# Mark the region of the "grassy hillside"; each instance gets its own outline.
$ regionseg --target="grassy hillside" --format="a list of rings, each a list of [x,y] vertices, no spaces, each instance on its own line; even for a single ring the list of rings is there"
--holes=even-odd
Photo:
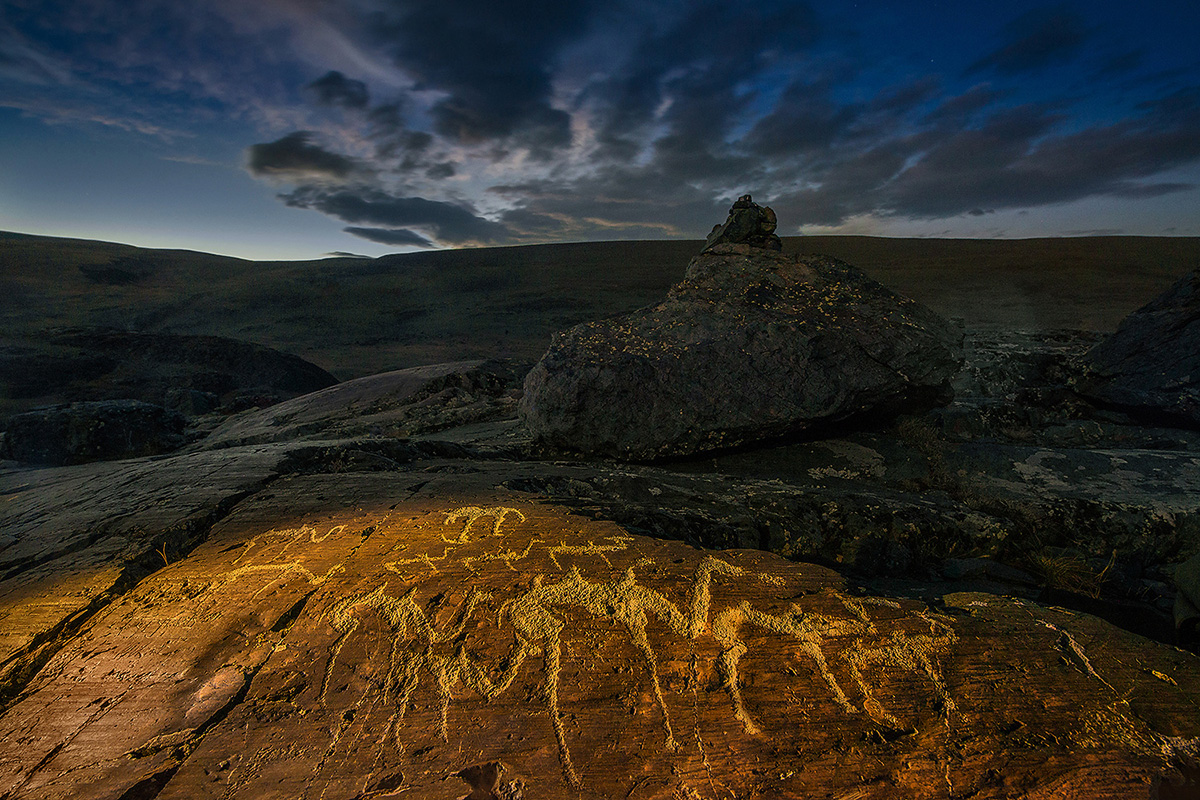
[[[254,262],[187,251],[147,250],[118,244],[0,233],[0,345],[34,337],[45,328],[86,325],[141,331],[220,335],[267,345],[304,357],[343,379],[406,366],[482,356],[539,357],[554,330],[658,301],[702,244],[690,241],[606,242],[427,252],[368,259],[338,258],[301,262]],[[827,253],[855,264],[883,283],[973,327],[1057,328],[1068,327],[1108,330],[1184,272],[1200,267],[1200,238],[1114,237],[997,241],[815,236],[786,239],[787,252]]]

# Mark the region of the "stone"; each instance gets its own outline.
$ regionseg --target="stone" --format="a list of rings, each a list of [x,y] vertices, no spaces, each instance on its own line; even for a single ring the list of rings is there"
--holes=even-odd
[[[1174,608],[1174,618],[1177,634],[1177,639],[1181,645],[1193,647],[1200,643],[1200,553],[1176,567],[1174,581],[1177,590]]]
[[[106,401],[73,403],[37,409],[10,417],[5,423],[5,457],[24,462],[63,465],[159,454],[174,450],[183,444],[184,417],[157,405],[133,400]]]
[[[70,328],[52,331],[22,341],[19,345],[0,347],[0,398],[5,398],[14,411],[28,410],[31,405],[52,405],[67,402],[133,399],[164,406],[178,405],[182,391],[215,395],[221,404],[230,405],[241,395],[255,395],[274,403],[336,384],[336,377],[302,358],[257,344],[216,336],[136,332],[99,328]],[[207,403],[202,401],[195,411],[203,414]],[[189,411],[188,400],[179,410]]]
[[[719,244],[748,244],[752,246],[777,251],[782,250],[782,242],[775,232],[777,225],[777,216],[771,208],[760,206],[752,201],[751,195],[747,194],[740,197],[732,206],[726,221],[715,226],[706,239],[705,252]]]
[[[527,376],[519,412],[535,438],[552,447],[634,460],[676,457],[798,434],[819,435],[848,420],[877,422],[904,410],[923,409],[945,402],[961,359],[961,331],[919,304],[895,294],[851,266],[826,256],[793,257],[745,244],[715,244],[690,262],[684,281],[672,288],[664,302],[622,317],[580,325],[556,335],[547,353]]]
[[[243,444],[288,441],[309,438],[335,439],[366,435],[401,437],[510,416],[515,412],[516,397],[527,364],[501,360],[455,362],[398,370],[351,380],[265,408],[230,417],[196,447],[208,449]]]
[[[506,395],[504,369],[468,361],[342,384],[289,408],[277,438],[154,457],[46,468],[0,463],[0,742],[0,795],[14,798],[371,797],[584,798],[793,797],[1194,797],[1200,744],[1200,657],[1145,638],[1147,609],[1128,606],[1117,628],[1110,602],[1064,608],[1065,593],[1039,594],[1013,566],[1048,580],[1031,557],[1047,542],[1077,549],[1097,594],[1167,573],[1151,570],[1114,581],[1133,564],[1184,563],[1200,542],[1200,481],[1194,449],[1140,450],[1109,439],[1086,450],[946,439],[934,428],[906,424],[665,464],[634,465],[587,459],[545,460],[487,400]],[[406,440],[367,420],[376,415],[436,428]],[[1174,571],[1181,596],[1197,569]],[[440,430],[456,407],[465,412],[458,427]]]
[[[1083,360],[1090,373],[1080,381],[1079,390],[1092,399],[1113,407],[1195,428],[1200,426],[1200,271],[1194,271],[1183,276],[1165,292],[1124,319],[1113,334],[1090,351]]]
[[[1200,658],[1122,631],[1093,617],[990,594],[955,592],[937,602],[852,591],[836,571],[754,550],[707,551],[580,516],[537,495],[502,487],[503,480],[534,478],[546,465],[477,463],[472,471],[433,461],[412,472],[281,475],[252,489],[157,569],[90,606],[85,626],[67,627],[40,668],[0,705],[0,741],[20,743],[0,755],[0,795],[64,798],[463,797],[611,798],[778,797],[939,798],[967,793],[979,797],[1150,797],[1160,784],[1183,783],[1200,747]],[[66,594],[79,579],[69,553],[43,566],[44,588]],[[263,451],[255,446],[205,454],[232,464]],[[74,498],[85,509],[103,494],[96,482]],[[197,486],[228,482],[219,471],[199,472]],[[52,496],[35,484],[21,493],[23,502]],[[29,594],[7,596],[18,620]]]

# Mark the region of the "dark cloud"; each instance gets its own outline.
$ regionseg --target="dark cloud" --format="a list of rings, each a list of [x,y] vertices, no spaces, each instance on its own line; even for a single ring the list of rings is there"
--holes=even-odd
[[[428,132],[409,129],[399,103],[390,103],[371,108],[367,115],[367,134],[374,144],[376,159],[389,163],[400,172],[413,172],[428,167],[426,153],[434,142],[434,136]]]
[[[350,226],[342,229],[346,232],[364,239],[382,244],[394,246],[415,246],[425,248],[435,247],[434,243],[427,238],[413,231],[406,229],[388,229]]]
[[[412,0],[391,0],[374,20],[377,35],[389,49],[396,63],[416,79],[420,88],[440,90],[449,94],[432,108],[435,131],[456,142],[475,143],[511,137],[530,140],[540,149],[560,147],[570,142],[569,116],[551,105],[553,67],[560,50],[584,31],[595,8],[602,6],[600,0],[515,0],[501,4],[492,0],[462,0],[453,3]]]
[[[744,146],[755,154],[769,156],[808,151],[829,146],[860,113],[858,108],[836,104],[832,97],[830,83],[813,84],[803,81],[797,81],[788,86],[773,111],[759,120],[743,140]]]
[[[1186,116],[1170,124],[1155,115],[1066,134],[1051,134],[1057,119],[1041,110],[1026,108],[994,115],[982,129],[957,132],[939,141],[922,159],[896,178],[879,196],[880,203],[896,213],[917,217],[949,216],[969,207],[1015,208],[1066,202],[1092,196],[1151,197],[1192,188],[1190,184],[1175,182],[1145,183],[1152,176],[1200,159],[1200,118]]]
[[[754,97],[745,84],[775,60],[802,52],[819,38],[817,17],[809,3],[792,0],[764,0],[751,4],[730,3],[723,0],[705,0],[688,4],[685,13],[659,33],[644,36],[614,76],[597,93],[605,110],[599,138],[604,147],[599,153],[602,159],[629,159],[640,151],[639,137],[650,125],[667,124],[671,138],[662,149],[667,152],[694,151],[720,141]]]
[[[1110,56],[1103,63],[1096,72],[1095,77],[1099,79],[1109,79],[1128,75],[1138,70],[1144,64],[1146,53],[1142,50],[1133,50]]]
[[[329,189],[319,186],[305,186],[280,196],[287,206],[316,210],[346,222],[396,229],[416,228],[429,231],[438,242],[451,245],[499,243],[510,239],[510,232],[504,225],[484,219],[466,205],[430,200],[420,197],[397,197],[375,188],[351,188]]]
[[[996,103],[1012,93],[995,89],[988,85],[984,84],[975,86],[963,93],[945,99],[924,117],[923,122],[939,125],[951,125],[964,126],[978,112]]]
[[[456,169],[454,164],[450,162],[442,162],[429,167],[425,172],[426,177],[435,180],[441,180],[452,177],[456,174]]]
[[[297,181],[304,180],[339,180],[346,179],[359,170],[359,165],[352,159],[329,151],[312,143],[312,133],[307,131],[296,131],[273,142],[256,144],[247,148],[247,169],[255,176]]]
[[[1082,17],[1067,5],[1032,10],[1021,15],[1008,24],[1005,29],[1007,43],[972,64],[967,73],[989,70],[1011,75],[1041,69],[1055,63],[1070,59],[1079,51],[1089,35],[1088,27]]]
[[[361,81],[348,78],[337,70],[329,72],[306,87],[321,104],[356,109],[362,109],[367,107],[369,103],[369,94],[366,84]]]

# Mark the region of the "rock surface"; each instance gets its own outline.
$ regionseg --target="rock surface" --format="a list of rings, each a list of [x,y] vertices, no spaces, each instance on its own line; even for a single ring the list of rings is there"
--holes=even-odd
[[[31,463],[63,465],[159,454],[174,450],[183,444],[184,418],[158,405],[132,400],[97,401],[47,407],[15,415],[3,423],[5,435],[0,457]]]
[[[1083,338],[987,335],[969,340],[973,360],[953,405],[882,429],[650,466],[578,459],[547,461],[512,414],[512,365],[448,364],[346,384],[291,402],[284,418],[248,411],[242,433],[165,457],[39,469],[0,463],[0,797],[12,798],[379,797],[671,798],[1180,798],[1200,792],[1200,657],[1138,636],[1159,607],[1171,642],[1169,567],[1200,550],[1200,442],[1060,398]],[[1019,395],[1042,404],[1006,414]],[[1085,614],[1046,601],[1092,603]],[[397,439],[400,424],[424,431]]]
[[[139,333],[107,329],[67,329],[0,348],[0,396],[10,401],[92,401],[130,399],[187,410],[193,405],[181,400],[182,389],[208,394],[233,409],[273,403],[333,385],[338,381],[324,370],[300,358],[260,345],[214,336]]]
[[[1095,618],[993,595],[950,593],[939,604],[851,592],[837,572],[755,551],[706,552],[589,519],[498,484],[538,473],[537,465],[476,463],[470,472],[445,459],[425,458],[403,472],[278,475],[232,506],[185,553],[96,608],[9,703],[0,721],[0,740],[21,743],[0,755],[0,791],[12,798],[364,797],[403,794],[425,798],[481,796],[554,798],[803,797],[1150,797],[1162,783],[1183,782],[1200,745],[1200,658],[1122,632]],[[61,594],[91,574],[56,573]],[[240,448],[219,451],[226,460],[241,457]]]
[[[1165,292],[1127,317],[1114,334],[1088,353],[1086,360],[1090,373],[1081,385],[1085,394],[1108,405],[1185,423],[1200,428],[1200,271],[1185,275]]]
[[[744,244],[717,244],[691,261],[684,281],[673,287],[664,303],[623,317],[580,325],[555,337],[548,352],[527,376],[519,413],[536,438],[555,447],[628,459],[674,457],[821,429],[852,418],[885,418],[902,410],[926,408],[949,398],[949,385],[959,366],[961,333],[926,308],[896,295],[847,264],[825,257],[794,258]]]
[[[211,433],[199,446],[205,449],[243,444],[293,440],[300,437],[344,438],[363,435],[406,436],[510,416],[515,412],[516,398],[526,365],[511,362],[494,360],[457,362],[400,370],[352,380],[266,408],[232,417]]]
[[[740,197],[732,206],[726,221],[722,224],[716,225],[707,237],[705,247],[706,251],[719,244],[743,244],[778,251],[782,250],[782,241],[775,233],[777,226],[777,216],[771,207],[762,207],[752,201],[752,196],[747,194]]]

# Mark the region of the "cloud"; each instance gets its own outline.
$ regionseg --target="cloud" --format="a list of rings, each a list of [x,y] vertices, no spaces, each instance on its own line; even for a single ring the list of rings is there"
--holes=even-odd
[[[342,229],[346,232],[367,240],[382,244],[396,246],[415,246],[425,248],[434,247],[434,243],[427,238],[413,231],[406,229],[386,229],[350,226]]]
[[[857,107],[835,104],[831,94],[831,85],[827,82],[814,84],[806,81],[795,81],[787,87],[774,109],[756,123],[741,143],[756,155],[767,156],[803,152],[829,146],[861,112]]]
[[[375,188],[361,187],[331,189],[321,186],[305,186],[279,196],[288,206],[315,210],[349,223],[399,230],[413,228],[430,231],[439,243],[453,245],[501,243],[510,239],[511,233],[505,226],[482,217],[465,204],[429,200],[421,197],[397,197]],[[379,236],[404,234],[386,232],[373,234]],[[361,228],[353,232],[367,239]]]
[[[312,133],[307,131],[296,131],[272,142],[255,144],[247,148],[247,168],[252,175],[293,181],[309,180],[344,180],[359,171],[360,167],[353,159],[331,152],[311,143]]]
[[[504,3],[487,0],[460,0],[454,3],[393,0],[384,4],[374,18],[374,34],[400,67],[416,80],[418,89],[442,91],[446,96],[431,107],[435,132],[454,142],[470,144],[509,138],[526,141],[540,149],[564,147],[571,140],[569,115],[553,105],[553,66],[562,49],[584,32],[594,11],[604,4],[599,0],[516,0]]]
[[[666,127],[669,137],[660,142],[659,151],[669,155],[707,150],[721,141],[734,123],[742,119],[754,93],[742,86],[773,63],[804,51],[820,37],[816,14],[808,3],[791,0],[764,0],[751,4],[728,3],[723,0],[704,0],[687,4],[686,11],[659,31],[639,38],[630,56],[616,68],[613,77],[595,91],[602,118],[597,137],[603,146],[597,156],[602,159],[625,160],[635,157],[643,150],[639,139],[655,127]],[[693,161],[693,166],[708,165],[703,158]]]
[[[1168,121],[1157,114],[1057,135],[1052,130],[1060,119],[1032,106],[995,114],[981,129],[956,132],[938,141],[923,157],[878,192],[877,201],[893,213],[916,217],[950,216],[967,207],[1007,208],[1028,207],[1072,201],[1091,196],[1141,198],[1188,190],[1192,184],[1176,182],[1146,183],[1153,175],[1200,160],[1200,114]]]
[[[64,84],[70,81],[70,70],[56,58],[30,42],[16,30],[0,22],[0,79],[6,79],[43,86]]]
[[[362,109],[367,107],[369,103],[369,94],[366,84],[361,81],[348,78],[339,71],[334,70],[329,72],[306,87],[316,98],[319,103],[329,106],[338,106],[355,109]]]
[[[1055,63],[1068,60],[1078,52],[1089,35],[1088,27],[1082,17],[1067,5],[1030,10],[1011,21],[1005,28],[1006,44],[973,63],[967,70],[968,74],[979,71],[992,70],[1002,74],[1010,75],[1042,69]]]

